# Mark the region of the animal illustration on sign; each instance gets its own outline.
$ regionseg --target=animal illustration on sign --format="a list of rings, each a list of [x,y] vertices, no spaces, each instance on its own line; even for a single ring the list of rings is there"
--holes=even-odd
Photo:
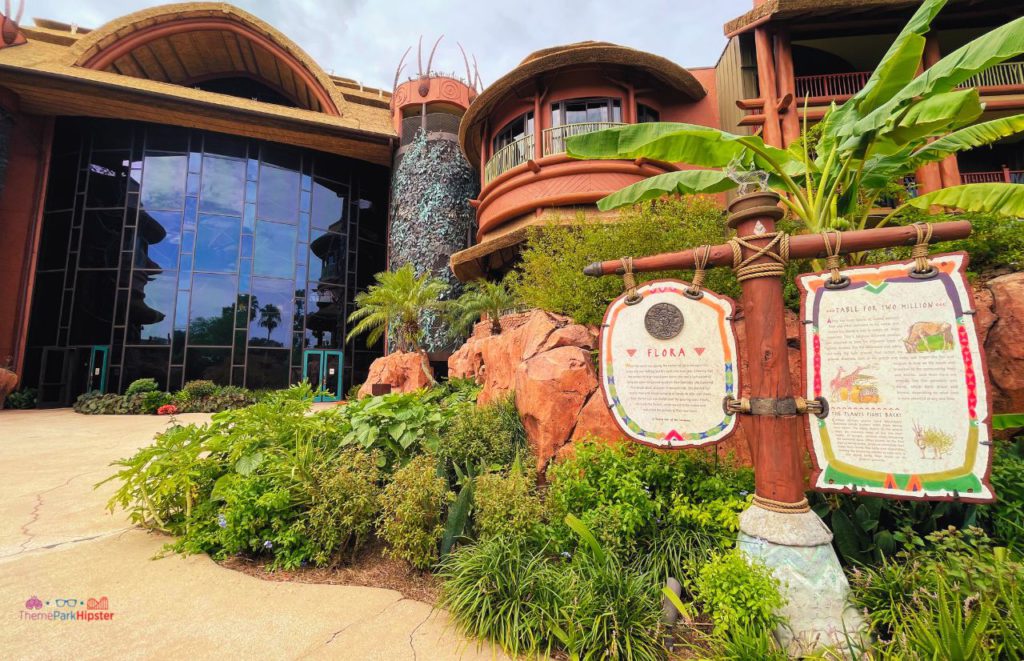
[[[931,459],[940,459],[952,448],[954,441],[952,435],[947,432],[934,428],[922,428],[917,422],[913,422],[913,430],[915,435],[914,442],[916,446],[920,449],[922,459],[927,458],[925,454],[926,450],[931,450],[932,454]]]
[[[854,403],[878,403],[881,399],[877,386],[877,379],[873,376],[862,372],[866,367],[858,366],[849,374],[843,375],[844,370],[841,365],[837,370],[836,375],[830,382],[830,395],[833,400],[846,401]]]
[[[903,340],[908,353],[944,350],[951,350],[955,347],[951,324],[944,322],[916,322],[909,327],[907,337]]]

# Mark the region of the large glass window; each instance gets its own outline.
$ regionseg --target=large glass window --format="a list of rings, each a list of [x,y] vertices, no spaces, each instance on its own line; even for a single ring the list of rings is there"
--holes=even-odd
[[[653,108],[644,104],[637,104],[637,123],[654,123],[660,121],[660,113]]]
[[[493,151],[495,152],[527,135],[532,135],[534,132],[534,113],[531,111],[522,115],[511,121],[495,134],[493,141]]]
[[[562,101],[552,104],[552,126],[559,126],[567,124],[574,124],[598,122],[621,122],[621,103],[620,99],[604,98],[595,99],[576,99]]]
[[[25,384],[37,385],[44,355],[85,344],[109,347],[108,389],[121,392],[136,378],[151,377],[170,390],[179,389],[185,380],[199,378],[254,387],[280,387],[301,379],[304,349],[316,347],[344,350],[344,389],[361,379],[380,349],[343,341],[355,292],[372,284],[372,275],[384,268],[389,170],[359,161],[242,138],[175,127],[108,120],[61,118],[57,119],[26,350]]]

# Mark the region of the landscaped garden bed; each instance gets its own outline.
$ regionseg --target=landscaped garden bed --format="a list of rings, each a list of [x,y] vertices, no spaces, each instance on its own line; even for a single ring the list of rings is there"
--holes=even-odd
[[[211,413],[244,407],[256,402],[260,394],[245,388],[234,386],[221,386],[207,380],[196,380],[186,383],[182,389],[174,393],[160,391],[155,380],[150,377],[133,381],[123,394],[90,391],[79,396],[73,407],[76,412],[84,414],[146,414],[169,415],[181,413]]]

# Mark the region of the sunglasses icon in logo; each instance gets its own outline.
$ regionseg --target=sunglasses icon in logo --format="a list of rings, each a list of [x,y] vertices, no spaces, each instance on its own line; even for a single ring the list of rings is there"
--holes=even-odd
[[[56,599],[54,604],[58,607],[75,607],[79,603],[79,599]]]

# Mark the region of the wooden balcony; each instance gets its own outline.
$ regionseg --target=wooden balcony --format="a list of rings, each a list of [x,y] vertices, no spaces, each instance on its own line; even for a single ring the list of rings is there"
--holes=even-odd
[[[535,158],[535,135],[529,134],[507,145],[494,154],[485,165],[485,184],[494,180],[504,173]],[[587,122],[562,125],[544,130],[542,136],[542,156],[549,156],[565,152],[565,140],[570,137],[624,125],[616,122]]]
[[[567,138],[625,125],[620,122],[588,122],[570,124],[548,128],[543,131],[543,156],[564,153],[566,149],[565,142]]]
[[[986,183],[1009,183],[1024,184],[1024,170],[1011,170],[1005,167],[997,171],[975,172],[960,172],[960,179],[963,184]]]

